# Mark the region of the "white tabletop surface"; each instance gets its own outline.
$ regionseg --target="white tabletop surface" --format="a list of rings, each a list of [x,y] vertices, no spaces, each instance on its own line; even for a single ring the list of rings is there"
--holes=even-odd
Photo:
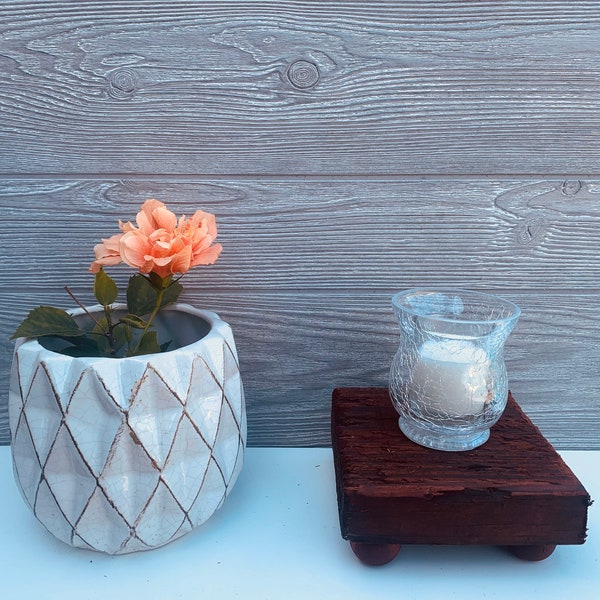
[[[581,546],[560,546],[545,562],[523,562],[495,547],[405,546],[395,560],[382,567],[365,567],[354,556],[348,543],[340,537],[331,449],[293,449],[248,448],[244,468],[237,483],[223,507],[205,525],[165,547],[151,551],[115,557],[72,548],[56,540],[39,525],[22,500],[13,479],[9,447],[0,447],[0,599],[93,599],[126,600],[217,599],[387,599],[510,598],[596,600],[600,598],[600,501],[589,508],[588,541]],[[568,452],[560,453],[593,498],[600,498],[600,452]]]

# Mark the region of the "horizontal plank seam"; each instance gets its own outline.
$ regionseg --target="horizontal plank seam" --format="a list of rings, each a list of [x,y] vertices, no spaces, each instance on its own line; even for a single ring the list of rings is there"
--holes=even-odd
[[[436,173],[406,173],[388,174],[356,173],[351,174],[341,173],[316,174],[292,173],[277,174],[267,173],[230,173],[226,174],[204,173],[189,173],[183,174],[161,173],[74,173],[70,172],[58,173],[22,173],[0,172],[0,178],[6,180],[24,181],[37,180],[62,180],[73,179],[89,181],[122,179],[131,180],[178,181],[196,181],[200,179],[207,180],[225,181],[233,179],[240,180],[286,181],[291,180],[297,180],[321,182],[341,180],[348,181],[362,181],[366,180],[381,182],[412,181],[457,180],[474,180],[478,179],[508,181],[516,179],[528,181],[548,180],[581,179],[587,180],[600,178],[600,172],[583,174],[563,173],[448,173],[444,172]]]

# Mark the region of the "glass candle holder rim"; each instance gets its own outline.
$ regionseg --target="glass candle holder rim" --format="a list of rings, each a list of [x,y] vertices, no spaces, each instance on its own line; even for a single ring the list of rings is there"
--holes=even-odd
[[[392,298],[392,303],[394,307],[415,316],[430,319],[434,321],[458,323],[471,324],[475,325],[478,324],[507,323],[515,321],[520,317],[521,310],[515,303],[502,297],[484,292],[457,288],[415,287],[395,293]],[[488,303],[493,302],[508,309],[508,315],[501,317],[479,319],[463,318],[459,318],[455,315],[449,316],[444,316],[437,313],[429,313],[416,309],[405,303],[401,303],[401,299],[416,295],[435,294],[444,294],[455,295],[465,300],[469,297],[487,301]]]

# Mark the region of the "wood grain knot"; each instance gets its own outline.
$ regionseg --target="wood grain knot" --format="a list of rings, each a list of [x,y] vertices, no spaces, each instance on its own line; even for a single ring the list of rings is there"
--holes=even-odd
[[[298,60],[291,64],[287,72],[288,79],[293,86],[299,89],[305,90],[313,87],[318,83],[320,76],[319,71],[316,65],[306,60]]]
[[[545,234],[546,228],[546,220],[543,218],[538,216],[536,217],[530,217],[524,220],[519,226],[516,233],[516,239],[518,244],[526,246],[535,244],[542,240]]]
[[[121,99],[131,97],[135,91],[137,86],[137,78],[135,73],[130,69],[120,69],[109,74],[109,95],[114,98]]]
[[[569,196],[577,194],[581,190],[582,186],[582,182],[578,180],[565,180],[562,185],[561,190],[563,194]]]

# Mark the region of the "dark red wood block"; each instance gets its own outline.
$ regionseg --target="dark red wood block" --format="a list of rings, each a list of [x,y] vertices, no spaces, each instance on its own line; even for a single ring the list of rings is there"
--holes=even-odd
[[[490,440],[478,448],[463,452],[446,452],[425,448],[404,437],[398,426],[398,416],[392,405],[386,388],[337,388],[332,394],[332,438],[341,533],[351,544],[358,557],[368,564],[383,564],[393,558],[402,544],[506,545],[516,556],[530,560],[540,560],[550,555],[557,544],[583,544],[586,538],[587,510],[591,502],[589,494],[551,445],[523,412],[511,395],[502,418],[491,430]]]

